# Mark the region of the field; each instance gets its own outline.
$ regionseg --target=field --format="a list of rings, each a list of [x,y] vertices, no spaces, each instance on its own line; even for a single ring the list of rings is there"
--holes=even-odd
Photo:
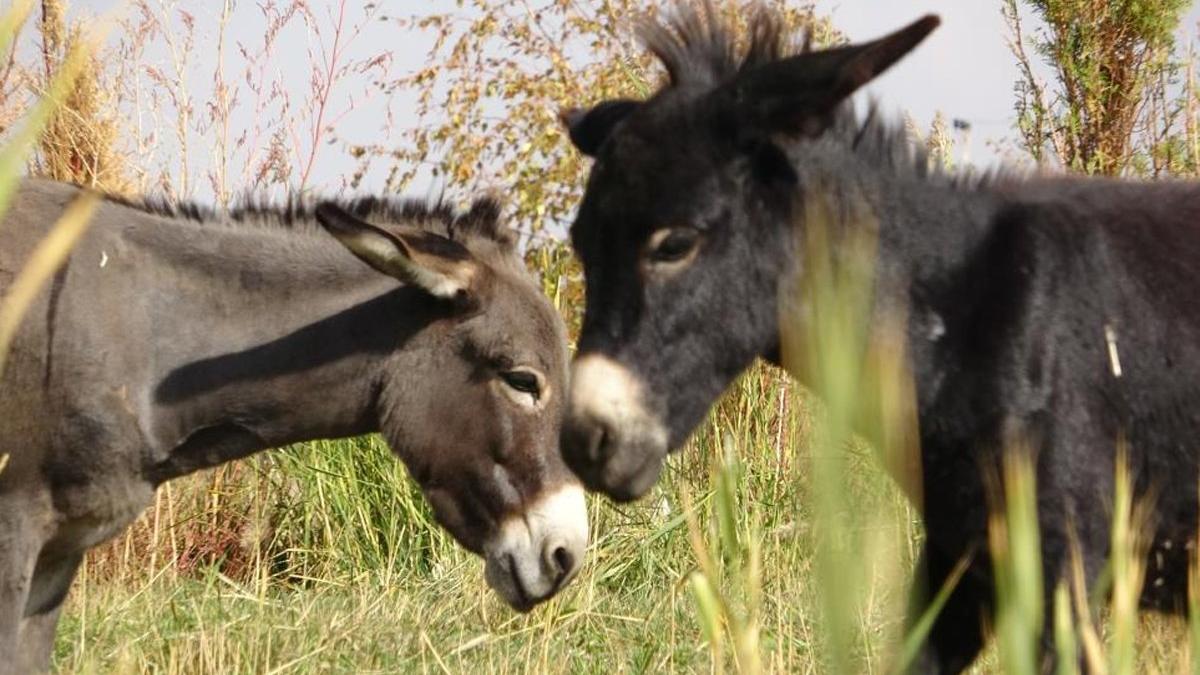
[[[889,673],[909,654],[903,614],[921,534],[921,517],[884,465],[897,466],[887,448],[874,449],[846,432],[860,382],[838,382],[858,365],[859,325],[835,312],[807,341],[835,346],[808,356],[824,370],[824,397],[801,387],[781,370],[757,364],[730,390],[645,499],[629,506],[589,497],[592,537],[583,571],[561,595],[526,615],[514,614],[485,586],[480,562],[439,530],[404,468],[377,437],[303,443],[169,483],[130,531],[89,554],[64,608],[54,655],[54,670],[65,673],[684,672]],[[197,19],[176,0],[130,0],[133,10],[102,46],[56,1],[42,1],[35,43],[0,21],[0,44],[17,37],[7,69],[0,69],[0,212],[14,179],[22,170],[128,195],[156,193],[226,205],[249,193],[270,197],[347,189],[405,191],[435,176],[449,201],[501,188],[534,270],[570,326],[577,328],[582,305],[580,276],[559,236],[576,203],[587,162],[568,148],[555,113],[585,96],[642,96],[656,75],[646,55],[628,56],[632,37],[615,28],[644,5],[662,9],[672,2],[613,0],[583,19],[573,4],[546,0],[525,18],[505,14],[506,1],[476,0],[466,19],[451,13],[404,19],[383,17],[379,3],[313,2],[216,3]],[[995,639],[972,672],[1034,672],[1030,655],[1040,621],[1054,621],[1060,641],[1082,641],[1097,673],[1197,673],[1200,622],[1114,610],[1101,593],[1086,620],[1073,622],[1064,604],[1030,611],[1022,604],[1038,583],[1020,563],[1036,558],[1028,516],[1013,508],[1033,479],[1017,465],[1007,484],[1009,512],[996,518],[992,555],[1013,574]],[[1148,77],[1137,135],[1091,134],[1109,144],[1088,155],[1055,119],[1078,120],[1075,104],[1034,88],[1018,89],[1019,132],[1037,162],[1049,146],[1069,170],[1141,176],[1195,176],[1200,165],[1199,103],[1191,53],[1186,60],[1145,60],[1162,68]],[[366,25],[384,20],[434,34],[425,65],[401,76],[388,75],[392,57],[350,48]],[[408,129],[365,103],[378,90],[410,87],[419,93]],[[838,38],[830,22],[799,2],[763,0],[788,11],[788,25],[810,27],[819,45]],[[1135,594],[1142,579],[1133,542],[1116,557],[1112,579],[1117,598]],[[943,120],[924,141],[936,162],[951,165],[951,145]],[[20,313],[20,297],[0,301],[0,355]],[[358,140],[365,115],[387,118],[383,143]],[[265,27],[243,46],[237,26],[252,9]],[[1137,521],[1116,508],[1113,540],[1130,540]],[[279,64],[304,59],[287,45],[306,39],[308,64],[285,77]],[[58,263],[49,259],[30,272],[30,294]],[[188,61],[212,43],[220,55],[215,64]],[[588,64],[570,61],[571,43],[595,57]],[[16,2],[0,11],[6,20],[34,2]],[[1061,6],[1075,0],[1031,0],[1030,7]],[[738,2],[727,2],[725,15],[739,16]],[[497,46],[517,52],[494,61]],[[998,4],[1018,17],[1016,0]],[[216,80],[211,90],[187,85]]]

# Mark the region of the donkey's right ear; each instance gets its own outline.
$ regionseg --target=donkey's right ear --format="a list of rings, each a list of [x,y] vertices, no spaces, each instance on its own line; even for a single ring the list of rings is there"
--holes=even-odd
[[[446,237],[412,228],[405,230],[389,231],[362,220],[331,203],[321,203],[315,210],[316,219],[347,248],[359,258],[377,270],[442,299],[463,300],[468,297],[478,265],[467,249],[459,243]]]
[[[736,112],[740,125],[769,134],[784,133],[814,137],[824,133],[829,126],[838,107],[853,93],[886,70],[920,44],[941,22],[936,15],[929,15],[875,41],[816,51],[808,51],[752,69],[717,90],[716,94]]]
[[[570,139],[577,149],[586,156],[595,157],[600,147],[618,125],[631,113],[641,106],[641,102],[628,99],[616,99],[602,102],[587,110],[573,108],[560,111],[560,119],[568,131]]]

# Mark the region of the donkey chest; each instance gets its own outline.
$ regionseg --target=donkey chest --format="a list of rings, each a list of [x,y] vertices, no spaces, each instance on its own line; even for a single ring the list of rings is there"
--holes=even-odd
[[[143,465],[148,451],[147,446],[126,414],[113,412],[105,407],[76,408],[63,416],[57,437],[59,442],[42,467],[53,505],[56,527],[52,540],[56,549],[79,553],[114,536],[130,523],[151,503],[155,486],[144,476]]]
[[[48,548],[66,553],[80,553],[117,535],[136,519],[152,503],[154,487],[139,477],[128,475],[110,475],[86,483],[56,486],[52,495],[57,523]]]

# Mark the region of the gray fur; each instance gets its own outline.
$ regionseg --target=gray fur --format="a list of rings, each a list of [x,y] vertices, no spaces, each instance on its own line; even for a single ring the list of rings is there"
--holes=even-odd
[[[560,319],[533,281],[488,202],[467,214],[375,200],[345,204],[359,215],[451,237],[464,246],[481,270],[468,307],[443,302],[371,269],[314,224],[307,205],[240,210],[229,220],[195,209],[162,209],[108,201],[101,204],[88,233],[37,299],[16,338],[0,386],[0,453],[11,457],[0,477],[0,673],[24,673],[48,668],[57,614],[84,552],[121,532],[150,502],[158,484],[272,447],[309,439],[351,436],[380,430],[433,502],[440,522],[476,553],[498,524],[541,493],[573,480],[558,456],[557,441],[566,371],[566,335]],[[74,186],[29,180],[22,187],[0,229],[0,296],[63,210],[80,193]],[[498,376],[517,365],[538,369],[553,395],[537,413],[515,409]],[[291,227],[261,227],[267,222],[294,223]]]

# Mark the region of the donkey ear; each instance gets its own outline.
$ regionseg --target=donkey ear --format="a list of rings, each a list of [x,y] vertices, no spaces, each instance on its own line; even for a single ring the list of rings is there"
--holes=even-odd
[[[595,157],[600,147],[619,123],[640,106],[641,102],[628,99],[617,99],[602,102],[587,110],[571,108],[562,110],[559,118],[568,130],[570,139],[579,151],[586,156]]]
[[[879,75],[923,41],[941,22],[936,15],[929,15],[896,32],[871,42],[814,52],[807,52],[751,70],[730,85],[735,88],[734,98],[740,120],[770,132],[797,133],[810,136],[820,135],[827,129],[838,106],[858,89]]]
[[[359,258],[380,272],[422,289],[433,296],[445,299],[461,299],[467,295],[478,266],[465,246],[446,237],[410,228],[406,231],[389,231],[366,222],[330,203],[321,203],[315,210],[316,219],[347,248]]]

